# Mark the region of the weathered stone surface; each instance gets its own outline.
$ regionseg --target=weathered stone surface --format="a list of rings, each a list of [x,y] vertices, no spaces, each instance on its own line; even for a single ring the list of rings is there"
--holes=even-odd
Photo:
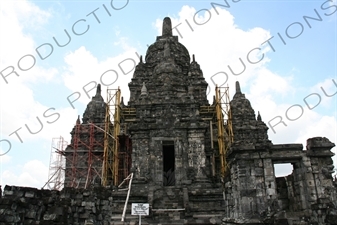
[[[132,121],[123,121],[128,128],[126,132],[132,137],[132,169],[135,173],[135,179],[141,180],[143,179],[153,185],[165,186],[176,185],[186,185],[198,180],[207,180],[211,183],[210,174],[210,162],[206,160],[206,146],[210,146],[210,137],[205,135],[209,130],[209,122],[204,120],[200,115],[199,110],[201,106],[209,106],[206,94],[207,86],[201,70],[194,56],[191,63],[188,50],[178,41],[178,37],[172,35],[169,31],[171,22],[169,18],[165,18],[163,24],[163,35],[159,36],[154,44],[150,45],[146,54],[146,62],[140,61],[135,70],[133,78],[129,84],[130,92],[130,99],[127,106],[123,106],[125,110],[132,108],[136,109],[136,114]],[[166,154],[165,152],[172,152],[172,158],[169,159],[171,153]]]
[[[234,137],[234,142],[228,154],[228,161],[231,173],[226,179],[225,192],[225,198],[226,216],[223,224],[336,224],[335,216],[337,212],[337,205],[336,190],[332,177],[333,165],[331,148],[336,146],[325,137],[308,138],[306,151],[301,144],[283,144],[273,145],[267,138],[267,128],[259,114],[256,120],[254,111],[237,84],[237,91],[231,103],[233,121],[232,122]],[[278,163],[291,163],[293,167],[293,173],[285,177],[275,177],[273,166]]]
[[[232,114],[233,134],[234,138],[234,142],[232,145],[232,150],[254,149],[258,146],[263,149],[269,148],[272,144],[268,137],[267,132],[268,128],[261,118],[261,116],[259,113],[257,118],[255,117],[255,113],[249,101],[241,91],[239,83],[240,82],[236,82],[236,92],[230,104]]]

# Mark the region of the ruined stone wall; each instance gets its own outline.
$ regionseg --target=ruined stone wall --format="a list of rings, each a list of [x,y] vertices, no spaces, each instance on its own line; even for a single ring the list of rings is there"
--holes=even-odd
[[[316,137],[308,140],[307,150],[302,150],[303,146],[299,144],[274,145],[267,149],[244,149],[234,148],[229,156],[228,160],[230,165],[230,174],[227,178],[225,185],[225,192],[226,224],[299,224],[337,224],[337,200],[336,196],[337,190],[334,185],[332,175],[333,169],[331,157],[333,155],[330,149],[335,145],[325,138]],[[285,177],[275,177],[274,165],[278,163],[290,163],[294,166],[292,174]]]
[[[335,145],[326,138],[318,137],[308,139],[306,149],[300,144],[273,144],[268,138],[267,132],[268,128],[258,112],[257,118],[249,101],[241,91],[238,81],[236,87],[236,92],[231,103],[232,121],[234,140],[227,154],[227,159],[230,171],[225,180],[225,203],[226,213],[225,224],[301,224],[305,225],[314,224],[337,224],[337,200],[336,195],[337,191],[333,183],[332,173],[334,168],[332,158],[334,154],[330,151]],[[294,168],[291,175],[284,177],[276,177],[274,165],[281,163],[291,163]]]
[[[6,186],[4,190],[4,195],[0,200],[0,225],[24,225],[29,224],[52,225],[67,225],[133,225],[138,224],[138,216],[131,216],[131,203],[150,203],[150,215],[142,217],[142,224],[154,225],[159,224],[221,224],[223,212],[223,207],[222,192],[220,187],[215,188],[205,184],[194,184],[193,188],[181,187],[171,187],[163,188],[145,184],[135,183],[132,186],[124,222],[120,222],[125,202],[127,191],[118,191],[115,189],[96,187],[86,190],[82,189],[66,188],[61,191],[41,190],[34,188],[10,186]],[[207,193],[203,190],[209,189]]]
[[[18,225],[33,224],[48,225],[85,224],[86,220],[88,224],[109,224],[110,222],[116,200],[111,195],[111,190],[102,188],[97,188],[89,190],[66,188],[61,191],[41,190],[33,188],[10,186],[5,186],[3,196],[0,200],[0,225]]]

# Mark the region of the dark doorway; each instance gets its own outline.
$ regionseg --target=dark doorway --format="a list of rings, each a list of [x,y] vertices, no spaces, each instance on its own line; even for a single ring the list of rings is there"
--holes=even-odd
[[[166,186],[174,186],[175,184],[175,157],[174,142],[172,141],[166,141],[168,142],[163,142],[163,185]]]

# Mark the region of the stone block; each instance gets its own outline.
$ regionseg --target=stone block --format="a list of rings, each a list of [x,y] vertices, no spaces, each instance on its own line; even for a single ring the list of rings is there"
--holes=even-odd
[[[11,196],[15,193],[14,192],[10,190],[6,190],[6,188],[3,193],[4,196]]]
[[[84,219],[88,219],[90,217],[90,213],[88,212],[83,213],[79,214],[79,218]]]
[[[36,212],[34,211],[27,211],[25,215],[25,217],[31,219],[35,219],[36,216]]]
[[[266,168],[265,166],[264,171],[265,176],[273,176],[274,178],[274,168],[272,167],[268,167]]]
[[[275,177],[273,176],[265,176],[265,182],[268,183],[275,182]]]
[[[53,214],[50,214],[46,213],[45,215],[44,213],[43,220],[51,221],[56,219],[57,215],[52,213]]]
[[[9,224],[7,225],[11,224],[11,225],[16,223],[20,221],[20,217],[16,215],[5,215],[3,219],[4,222],[7,222],[5,223],[6,225]]]
[[[64,212],[63,207],[57,207],[53,210],[53,214],[59,215],[63,215]]]
[[[245,190],[240,190],[240,193],[241,197],[255,197],[256,195],[256,189],[243,189]]]
[[[275,189],[271,188],[267,188],[266,190],[266,194],[267,196],[276,195]]]
[[[255,159],[254,162],[254,167],[256,168],[260,167],[259,168],[263,167],[263,161],[260,159]]]

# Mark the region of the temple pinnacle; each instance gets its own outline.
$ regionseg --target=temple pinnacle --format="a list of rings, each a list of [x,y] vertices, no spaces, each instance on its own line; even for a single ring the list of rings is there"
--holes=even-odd
[[[236,81],[236,93],[241,93],[240,85],[238,81]]]
[[[169,17],[165,17],[163,21],[162,34],[162,36],[172,36],[172,28],[171,19]]]
[[[100,96],[101,94],[101,86],[99,83],[97,86],[96,92],[96,96]]]

